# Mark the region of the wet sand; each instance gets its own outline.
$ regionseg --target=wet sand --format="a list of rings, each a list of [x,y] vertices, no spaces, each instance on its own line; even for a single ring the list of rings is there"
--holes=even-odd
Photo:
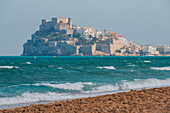
[[[13,108],[9,109],[0,110],[0,113],[23,113],[21,112],[28,113],[54,113],[58,112],[63,113],[110,113],[108,112],[115,113],[123,113],[121,112],[128,113],[130,112],[135,113],[170,113],[170,87],[164,87],[160,88],[149,89],[137,90],[132,90],[129,92],[125,92],[114,94],[110,94],[101,96],[85,98],[72,100],[59,102],[52,103],[46,104],[32,105],[24,107]]]

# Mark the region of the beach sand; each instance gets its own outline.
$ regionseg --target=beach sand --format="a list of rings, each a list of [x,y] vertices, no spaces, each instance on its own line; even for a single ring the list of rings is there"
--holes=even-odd
[[[9,109],[0,110],[0,113],[20,113],[24,112],[29,113],[54,113],[58,112],[63,113],[110,113],[108,112],[115,113],[123,113],[121,112],[127,113],[131,112],[136,113],[148,113],[170,113],[170,87],[163,87],[161,88],[148,89],[136,90],[132,90],[129,92],[125,92],[114,94],[110,94],[101,96],[85,98],[58,102],[46,104],[32,105],[24,107],[13,108]]]

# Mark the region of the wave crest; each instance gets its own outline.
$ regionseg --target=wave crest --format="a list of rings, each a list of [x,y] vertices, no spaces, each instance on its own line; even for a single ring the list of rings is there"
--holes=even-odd
[[[49,92],[47,93],[23,93],[23,94],[19,96],[13,97],[0,98],[0,106],[2,106],[2,107],[6,105],[22,104],[27,103],[28,103],[29,106],[29,103],[46,102],[45,101],[47,102],[54,101],[58,100],[57,101],[67,100],[81,98],[93,97],[99,95],[97,94],[89,94],[85,93],[81,94],[79,93],[75,94],[69,93],[61,93]],[[17,105],[16,106],[17,108]]]
[[[152,88],[159,87],[170,86],[170,78],[163,80],[153,78],[151,79],[136,79],[132,81],[130,81],[122,80],[121,83],[113,85],[113,84],[104,85],[95,87],[90,91],[83,91],[80,93],[57,93],[53,92],[43,93],[23,93],[23,94],[19,96],[11,97],[0,98],[0,106],[17,104],[28,103],[44,102],[46,101],[50,102],[51,101],[56,101],[67,100],[71,99],[84,98],[91,97],[99,95],[110,94],[125,91],[127,91],[131,89],[135,89]],[[82,89],[83,85],[84,84],[89,85],[93,85],[93,83],[89,82],[83,82],[85,83],[79,82],[75,82],[77,83],[70,83],[60,84],[56,84],[56,86],[53,85],[55,84],[42,84],[44,83],[34,84],[35,85],[47,85],[53,87],[61,88],[66,89],[73,89],[72,87],[74,87],[74,91],[76,89],[74,86],[77,86],[78,84],[80,85],[76,88],[79,89],[79,90]]]
[[[136,89],[151,88],[161,87],[170,86],[170,78],[164,80],[154,79],[156,78],[152,78],[150,79],[135,79],[134,81],[130,81],[122,80],[121,83],[117,83],[114,85],[111,84],[100,86],[93,88],[93,91],[101,91],[99,92],[106,91],[116,91],[125,90]]]
[[[147,63],[152,62],[150,61],[143,61]]]
[[[158,70],[170,70],[170,67],[151,67],[151,69]]]
[[[0,68],[1,68],[4,69],[2,68],[7,69],[18,68],[20,67],[14,66],[0,66]]]
[[[48,86],[61,89],[70,90],[83,90],[81,89],[85,86],[83,85],[93,85],[93,83],[91,82],[78,82],[74,83],[71,83],[57,84],[43,83],[38,83],[33,85],[40,86],[41,85]]]
[[[30,62],[26,62],[26,64],[32,64]]]
[[[106,66],[102,67],[98,67],[96,68],[103,69],[110,69],[115,70],[115,67],[113,66]]]

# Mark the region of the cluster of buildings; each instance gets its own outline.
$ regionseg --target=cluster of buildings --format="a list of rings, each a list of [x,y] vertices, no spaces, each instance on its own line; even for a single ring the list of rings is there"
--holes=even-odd
[[[164,55],[162,56],[170,55],[170,46],[158,46],[146,45],[142,45],[141,48],[142,48],[141,55],[148,56],[157,56]]]
[[[82,34],[81,35],[81,37],[85,37],[85,39],[90,40],[90,38],[93,37],[99,38],[102,34],[102,31],[94,29],[93,27],[83,27],[75,26],[74,28],[75,32]],[[90,35],[91,37],[89,37]]]
[[[160,46],[144,45],[140,46],[131,41],[127,41],[123,36],[115,32],[107,32],[107,29],[104,30],[104,35],[102,35],[102,31],[95,29],[92,27],[81,27],[72,25],[72,19],[70,18],[63,18],[55,17],[57,18],[52,18],[52,20],[51,21],[43,19],[38,31],[34,34],[32,35],[32,39],[27,41],[28,42],[24,44],[23,56],[40,55],[40,56],[55,55],[55,56],[60,55],[58,56],[64,55],[71,56],[69,55],[76,56],[96,56],[100,55],[104,56],[141,56],[139,55],[150,56],[169,55],[170,53],[170,46]],[[82,37],[87,44],[85,45],[77,44],[77,42],[79,42]],[[80,36],[78,37],[73,37],[73,34],[80,34]],[[86,42],[90,42],[93,41],[93,43],[88,43]],[[65,36],[65,38],[60,38],[63,36]],[[93,40],[95,37],[95,41]]]

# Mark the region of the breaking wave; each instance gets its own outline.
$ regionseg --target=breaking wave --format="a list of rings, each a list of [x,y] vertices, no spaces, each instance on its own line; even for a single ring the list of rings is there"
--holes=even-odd
[[[143,61],[148,63],[152,61]]]
[[[26,62],[26,64],[32,64],[30,62]]]
[[[158,70],[170,70],[170,67],[151,67],[151,69]]]
[[[152,78],[153,79],[135,79],[134,81],[130,81],[122,80],[121,83],[113,85],[114,84],[103,85],[95,87],[90,91],[82,91],[82,93],[57,93],[53,92],[43,93],[23,93],[23,94],[19,96],[11,97],[0,98],[0,104],[1,106],[8,105],[19,104],[26,103],[30,104],[28,103],[46,102],[57,101],[74,99],[81,98],[93,97],[99,95],[110,94],[125,91],[127,91],[131,89],[136,89],[151,88],[167,86],[170,86],[170,78],[163,80],[156,79]],[[61,88],[66,89],[71,89],[76,90],[74,89],[81,90],[84,86],[82,85],[94,85],[93,83],[89,82],[83,82],[85,83],[80,82],[76,82],[76,83],[55,84],[48,84],[38,83],[33,85],[45,85],[53,87]]]
[[[150,79],[135,79],[134,81],[130,81],[122,80],[121,83],[117,83],[114,85],[111,84],[99,86],[94,88],[93,87],[93,91],[114,91],[125,90],[136,89],[151,88],[161,87],[170,86],[170,78],[164,80],[154,79],[156,78],[152,78]]]
[[[49,65],[47,66],[49,67],[53,67],[55,66]]]
[[[98,67],[96,68],[103,69],[110,69],[115,70],[115,67],[113,66],[106,66],[102,67]]]
[[[42,85],[56,88],[68,90],[83,90],[81,89],[85,86],[83,85],[93,85],[93,83],[91,82],[77,82],[75,83],[71,83],[57,84],[44,83],[40,83],[34,84],[32,85],[38,86]]]
[[[74,99],[81,98],[85,98],[91,96],[98,96],[94,94],[94,95],[83,94],[79,94],[63,93],[61,94],[53,92],[49,92],[49,93],[24,93],[20,96],[12,97],[0,98],[0,105],[10,105],[15,104],[30,103],[43,102],[48,101],[52,101],[56,100],[58,101],[65,100]]]
[[[18,68],[20,67],[14,66],[0,66],[0,68],[1,68],[4,69],[2,68],[7,69]]]
[[[135,67],[135,65],[133,64],[131,64],[126,66]]]

